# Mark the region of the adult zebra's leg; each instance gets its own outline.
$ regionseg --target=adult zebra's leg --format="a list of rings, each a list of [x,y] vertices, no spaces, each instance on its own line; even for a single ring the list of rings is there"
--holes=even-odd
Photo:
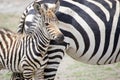
[[[55,76],[56,76],[57,70],[61,61],[63,58],[63,55],[62,56],[60,55],[57,54],[63,54],[64,53],[59,51],[58,51],[56,52],[55,52],[57,55],[52,56],[51,55],[53,54],[53,53],[49,55],[50,57],[51,56],[51,57],[48,58],[52,60],[50,60],[48,61],[47,66],[44,71],[45,73],[45,77],[44,75],[45,79],[46,80],[54,80]],[[49,54],[49,51],[48,52]],[[58,56],[60,57],[57,57]],[[57,58],[54,58],[55,57]],[[58,60],[57,61],[57,59],[58,59]]]
[[[47,52],[49,59],[47,63],[47,67],[46,65],[44,72],[45,72],[45,80],[54,80],[58,69],[60,63],[63,58],[68,45],[66,44],[68,43],[62,43],[57,45],[56,43],[52,42]]]

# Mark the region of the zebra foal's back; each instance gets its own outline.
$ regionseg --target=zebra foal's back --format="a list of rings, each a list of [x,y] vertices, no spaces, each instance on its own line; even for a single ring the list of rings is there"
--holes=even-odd
[[[0,62],[2,66],[2,67],[6,68],[4,67],[8,68],[10,67],[6,65],[10,64],[8,65],[12,64],[14,64],[10,61],[10,63],[7,62],[10,60],[14,59],[13,58],[12,55],[14,54],[15,56],[15,52],[13,52],[16,46],[15,46],[18,41],[20,38],[21,37],[16,36],[18,35],[13,32],[7,29],[0,29]],[[7,57],[10,56],[12,57]]]

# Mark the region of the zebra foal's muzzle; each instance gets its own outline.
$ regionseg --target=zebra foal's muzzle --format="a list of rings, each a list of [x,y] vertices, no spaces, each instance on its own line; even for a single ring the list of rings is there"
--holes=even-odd
[[[62,43],[64,40],[64,35],[62,33],[60,34],[56,37],[55,38],[54,40],[58,43]]]
[[[64,40],[64,36],[62,32],[60,30],[58,26],[60,24],[56,24],[56,22],[52,21],[54,22],[48,23],[46,24],[45,22],[45,24],[47,28],[47,30],[51,40],[54,40],[58,43],[62,43]]]
[[[54,40],[58,43],[62,43],[64,39],[64,35],[63,34],[60,30],[58,26],[59,24],[54,21],[49,22],[51,23],[45,22],[46,28],[47,31],[50,39],[53,40]]]

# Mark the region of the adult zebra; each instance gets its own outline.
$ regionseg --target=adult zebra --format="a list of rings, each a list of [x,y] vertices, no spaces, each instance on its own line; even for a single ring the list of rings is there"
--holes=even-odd
[[[65,37],[64,42],[69,44],[68,45],[67,50],[65,44],[61,44],[51,43],[50,46],[51,46],[48,50],[49,64],[48,62],[47,67],[45,70],[46,74],[45,75],[46,80],[53,80],[55,75],[55,73],[57,70],[58,65],[60,61],[63,57],[62,54],[64,54],[64,51],[73,58],[78,61],[85,62],[83,63],[102,65],[115,63],[120,61],[120,1],[118,0],[61,0],[60,3],[60,7],[59,9],[56,13],[57,16],[59,21],[59,26],[61,30]],[[48,8],[54,7],[57,0],[44,0],[45,3]],[[24,26],[18,28],[20,29],[21,28],[21,30],[25,28]],[[28,11],[29,13],[29,9],[24,11]],[[26,13],[25,16],[27,16]],[[56,49],[59,48],[58,50]]]
[[[64,36],[63,35],[59,29],[57,25],[58,25],[58,22],[56,17],[52,10],[48,10],[46,11],[44,4],[41,8],[39,4],[36,2],[33,3],[33,7],[35,10],[34,15],[31,15],[31,13],[26,17],[25,21],[25,25],[26,29],[25,33],[22,34],[14,33],[6,29],[0,29],[0,69],[5,68],[13,72],[17,72],[22,73],[25,79],[26,80],[32,80],[33,76],[35,76],[35,80],[44,80],[44,75],[43,77],[44,71],[45,66],[46,68],[46,62],[47,64],[48,58],[46,52],[49,46],[50,42],[50,40],[56,40],[58,43],[59,39],[62,40],[63,40]],[[29,28],[27,27],[30,26]],[[55,21],[52,21],[53,20]]]

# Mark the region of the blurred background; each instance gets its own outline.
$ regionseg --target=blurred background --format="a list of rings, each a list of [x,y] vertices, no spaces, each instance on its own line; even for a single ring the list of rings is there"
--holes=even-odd
[[[65,56],[61,63],[55,80],[120,80],[120,63],[118,63],[110,65],[103,65],[105,66],[101,65],[101,66],[85,64],[85,63],[78,62],[69,57],[70,56],[65,55]],[[20,17],[22,14],[22,13],[26,7],[26,6],[30,4],[33,0],[0,0],[0,27],[10,28],[9,29],[16,32],[18,23],[19,23]],[[1,70],[0,73],[0,80],[9,80],[10,76],[11,76],[11,72],[7,70]]]

